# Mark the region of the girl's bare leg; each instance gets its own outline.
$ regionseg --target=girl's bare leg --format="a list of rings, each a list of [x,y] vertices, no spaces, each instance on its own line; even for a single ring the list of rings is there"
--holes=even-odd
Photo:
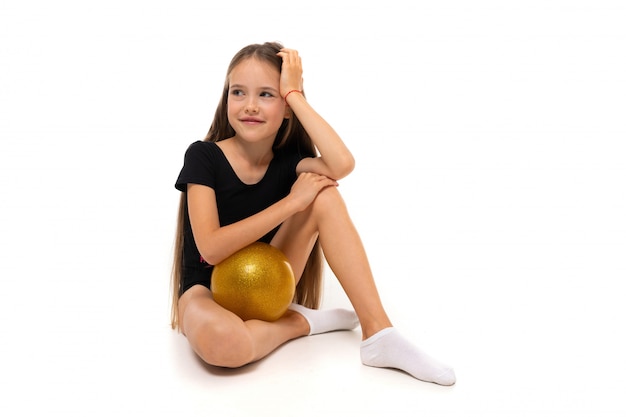
[[[329,187],[321,191],[309,209],[294,216],[285,222],[271,243],[280,248],[287,255],[297,277],[301,275],[309,254],[318,235],[326,260],[345,291],[359,319],[364,339],[392,325],[382,305],[366,253],[358,233],[351,220],[343,200],[335,187]]]
[[[361,359],[365,365],[377,367],[401,369],[418,379],[443,385],[453,385],[456,380],[454,370],[430,357],[406,339],[394,328],[383,307],[363,245],[349,215],[343,200],[335,187],[328,187],[318,194],[316,199],[309,209],[293,217],[283,224],[272,243],[283,250],[297,273],[301,274],[306,261],[302,248],[307,248],[306,257],[318,235],[327,261],[349,298],[360,321],[364,339],[361,345]]]
[[[285,342],[309,334],[309,325],[302,315],[289,311],[281,318],[274,322],[267,322],[256,320],[242,321],[238,316],[222,307],[215,302],[210,291],[205,287],[197,285],[185,292],[181,298],[179,306],[181,330],[185,335],[194,351],[206,362],[212,365],[226,367],[239,367],[263,358]]]

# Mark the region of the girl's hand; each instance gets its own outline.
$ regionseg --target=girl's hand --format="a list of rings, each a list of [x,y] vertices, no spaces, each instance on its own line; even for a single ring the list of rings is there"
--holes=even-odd
[[[282,64],[280,80],[280,93],[283,98],[286,94],[293,90],[303,90],[303,82],[302,75],[303,71],[302,67],[302,63],[297,51],[291,49],[283,48],[277,55],[282,58]]]
[[[324,188],[332,186],[338,186],[338,183],[334,180],[323,175],[317,174],[310,172],[306,172],[299,175],[292,187],[289,196],[291,198],[296,202],[296,206],[299,211],[305,210],[314,200],[317,196]]]

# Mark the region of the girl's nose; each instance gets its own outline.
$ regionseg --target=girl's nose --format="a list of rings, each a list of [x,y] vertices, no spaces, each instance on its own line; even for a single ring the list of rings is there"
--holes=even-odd
[[[258,112],[258,104],[256,98],[252,97],[251,97],[247,100],[245,109],[246,113],[254,113]]]

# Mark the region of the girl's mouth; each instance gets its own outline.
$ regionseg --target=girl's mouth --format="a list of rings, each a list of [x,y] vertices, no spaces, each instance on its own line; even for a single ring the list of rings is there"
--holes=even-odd
[[[247,118],[240,119],[242,123],[249,124],[261,124],[263,121],[257,118],[249,117]]]

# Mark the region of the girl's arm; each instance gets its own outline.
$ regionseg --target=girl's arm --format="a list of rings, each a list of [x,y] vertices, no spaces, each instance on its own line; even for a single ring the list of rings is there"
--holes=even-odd
[[[300,121],[318,150],[321,156],[317,158],[305,158],[297,165],[297,172],[314,172],[338,180],[348,175],[354,168],[355,162],[352,154],[336,132],[310,105],[302,94],[295,92],[288,94],[291,90],[302,90],[302,69],[301,60],[296,51],[287,49],[283,49],[278,55],[282,57],[283,61],[281,73],[280,87],[282,96],[286,96],[287,103]]]
[[[312,173],[306,173],[299,176],[293,186],[289,195],[261,212],[235,223],[226,226],[220,227],[215,193],[213,189],[204,185],[188,184],[187,189],[187,199],[189,215],[194,238],[198,249],[203,258],[211,265],[216,265],[238,250],[256,241],[290,217],[309,206],[320,191],[325,187],[338,185],[335,181],[325,176]]]

